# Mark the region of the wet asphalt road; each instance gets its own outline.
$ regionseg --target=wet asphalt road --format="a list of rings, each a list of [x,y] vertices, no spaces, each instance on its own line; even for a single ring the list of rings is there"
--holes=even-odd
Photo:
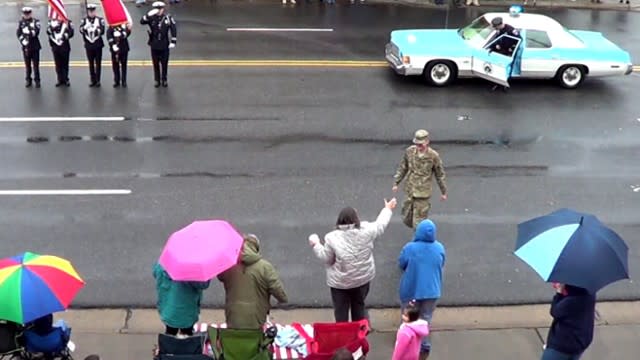
[[[0,196],[0,254],[9,255],[26,250],[58,254],[72,259],[89,284],[77,298],[80,305],[154,305],[155,297],[150,270],[169,234],[197,218],[231,218],[241,230],[260,235],[265,256],[279,268],[294,305],[327,305],[330,300],[321,264],[312,258],[306,239],[309,233],[329,231],[341,206],[354,205],[368,219],[374,218],[390,191],[394,169],[415,129],[425,127],[433,134],[434,146],[442,155],[449,174],[450,199],[447,203],[433,202],[433,216],[448,252],[444,304],[487,304],[547,301],[552,294],[534,273],[511,254],[518,222],[566,206],[597,214],[624,237],[630,245],[631,276],[639,273],[637,233],[640,229],[640,193],[632,190],[640,184],[640,105],[637,100],[640,76],[587,81],[579,91],[564,91],[547,82],[516,82],[509,94],[491,94],[483,81],[461,81],[448,89],[433,89],[416,80],[399,78],[385,68],[275,68],[267,65],[253,68],[172,67],[169,89],[153,89],[150,68],[130,68],[129,89],[112,90],[109,68],[103,70],[103,89],[87,89],[88,71],[85,67],[72,68],[72,88],[54,89],[52,68],[43,69],[43,90],[23,90],[21,68],[1,68],[0,80],[7,85],[0,92],[0,116],[126,116],[126,121],[103,123],[0,123],[0,190],[27,189],[131,189],[131,196]],[[178,48],[171,56],[181,59],[287,59],[381,60],[388,33],[392,28],[443,27],[445,11],[380,5],[338,6],[329,10],[317,5],[288,7],[272,4],[224,3],[217,6],[191,4],[171,9],[180,23]],[[640,59],[638,13],[592,12],[561,10],[552,14],[570,28],[598,29]],[[376,245],[377,276],[369,300],[374,305],[395,305],[398,273],[395,263],[400,247],[412,237],[397,215],[384,237]],[[18,61],[13,16],[4,7],[0,13],[0,33],[12,35],[0,41],[1,61]],[[307,27],[334,28],[332,33],[227,33],[227,27]],[[635,282],[621,282],[604,290],[602,298],[639,298],[640,289]],[[453,27],[469,21],[483,9],[453,11],[447,23]],[[132,59],[147,59],[142,28],[136,26]],[[217,284],[207,294],[208,304],[219,304],[224,293]],[[79,36],[74,43],[72,59],[83,60]],[[79,9],[69,9],[79,23]],[[142,10],[131,8],[136,19]],[[45,46],[44,60],[51,59]]]

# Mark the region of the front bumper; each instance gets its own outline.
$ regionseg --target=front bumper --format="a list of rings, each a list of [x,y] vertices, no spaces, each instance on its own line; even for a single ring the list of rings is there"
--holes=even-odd
[[[633,64],[628,64],[627,66],[627,70],[625,71],[625,75],[631,75],[629,74],[633,73]]]

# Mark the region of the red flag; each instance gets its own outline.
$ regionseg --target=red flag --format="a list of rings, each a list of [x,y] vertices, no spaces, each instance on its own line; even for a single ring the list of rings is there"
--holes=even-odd
[[[106,20],[109,26],[116,26],[128,23],[132,23],[131,17],[127,9],[121,0],[101,0]]]
[[[48,15],[49,19],[53,20],[68,21],[68,17],[62,0],[47,0],[49,4],[49,8]]]

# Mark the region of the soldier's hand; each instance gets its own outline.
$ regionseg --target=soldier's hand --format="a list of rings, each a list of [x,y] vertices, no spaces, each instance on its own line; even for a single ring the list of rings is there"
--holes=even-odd
[[[26,35],[31,33],[30,32],[30,31],[28,27],[23,27],[22,32],[22,33]]]
[[[320,243],[320,240],[317,234],[311,234],[308,239],[309,243],[312,247]]]
[[[446,201],[448,197],[447,198],[447,194],[443,194],[442,196],[441,194],[441,201]]]
[[[171,43],[170,45],[169,43],[169,49],[172,49],[176,47],[176,44],[175,43]]]
[[[157,9],[154,9],[150,10],[147,14],[147,16],[152,17],[158,14],[159,12],[159,10]]]
[[[395,184],[392,188],[392,192],[395,193],[398,191],[398,186],[396,185]]]
[[[392,210],[396,207],[397,203],[397,202],[396,198],[392,198],[391,200],[384,199],[385,203],[385,208]]]

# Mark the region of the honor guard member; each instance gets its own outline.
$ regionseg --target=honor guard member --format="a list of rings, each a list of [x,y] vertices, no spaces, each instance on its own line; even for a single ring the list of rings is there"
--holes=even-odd
[[[105,32],[106,28],[105,20],[101,17],[96,16],[96,12],[97,6],[94,4],[88,4],[86,8],[87,10],[87,17],[81,20],[80,31],[83,37],[87,58],[88,58],[90,74],[90,87],[100,87],[101,74],[102,50],[104,46],[103,38],[102,37]]]
[[[41,44],[39,40],[39,35],[41,27],[39,20],[32,17],[32,10],[29,6],[22,8],[22,17],[20,21],[16,32],[18,40],[21,44],[26,73],[26,87],[32,87],[32,73],[36,88],[40,88],[39,56],[41,48]]]
[[[153,9],[143,16],[140,23],[149,26],[149,39],[148,44],[151,49],[151,55],[153,64],[155,84],[156,88],[160,86],[167,87],[167,73],[170,50],[176,46],[177,36],[176,22],[170,14],[165,14],[165,5],[162,1],[157,1],[152,4]]]
[[[131,24],[129,23],[111,27],[107,31],[107,38],[111,54],[111,58],[114,77],[114,88],[121,86],[125,88],[127,87],[127,64],[129,48],[128,38],[131,34]]]
[[[494,51],[506,56],[511,56],[515,50],[515,46],[517,43],[517,39],[522,39],[519,31],[512,26],[503,22],[503,19],[500,17],[495,17],[491,22],[493,28],[498,32],[494,35],[494,39],[496,39],[503,35],[508,35],[493,43],[490,50]]]
[[[445,201],[447,197],[446,177],[442,161],[438,153],[429,146],[429,134],[426,130],[420,129],[415,132],[413,141],[414,145],[410,146],[406,149],[403,157],[394,176],[394,184],[392,188],[392,192],[397,192],[400,183],[405,179],[405,199],[402,209],[403,223],[411,228],[415,228],[422,220],[427,219],[430,208],[430,200],[432,193],[432,186],[434,175],[441,192],[441,200]]]
[[[70,40],[74,35],[74,29],[71,21],[61,21],[53,18],[49,23],[47,30],[50,45],[52,50],[57,77],[56,87],[65,86],[70,87],[69,76]]]

